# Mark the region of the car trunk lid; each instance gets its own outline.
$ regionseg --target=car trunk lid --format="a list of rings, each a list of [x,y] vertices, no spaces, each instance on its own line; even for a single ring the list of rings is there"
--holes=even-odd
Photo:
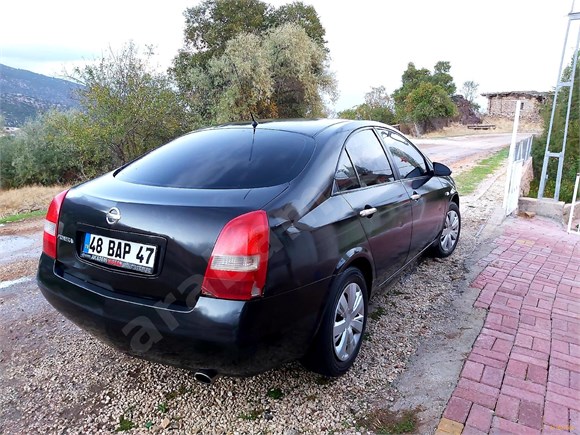
[[[261,208],[284,190],[285,185],[251,189],[190,189],[149,186],[120,181],[110,173],[103,177],[70,190],[61,208],[57,245],[57,269],[63,276],[68,275],[87,284],[121,296],[137,297],[151,303],[163,303],[182,308],[193,308],[199,292],[208,261],[220,232],[226,223],[243,213]]]

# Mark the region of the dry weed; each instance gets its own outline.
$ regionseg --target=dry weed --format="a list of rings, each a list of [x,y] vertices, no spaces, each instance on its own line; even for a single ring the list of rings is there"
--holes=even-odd
[[[0,218],[12,215],[47,209],[50,202],[54,196],[66,188],[66,186],[30,186],[22,188],[5,190],[0,190]]]

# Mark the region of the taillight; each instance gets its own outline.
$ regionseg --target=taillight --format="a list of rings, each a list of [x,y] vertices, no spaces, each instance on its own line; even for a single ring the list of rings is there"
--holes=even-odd
[[[268,219],[265,211],[259,210],[236,217],[226,224],[219,235],[208,264],[202,286],[203,294],[225,299],[242,300],[248,300],[254,297],[261,296],[265,283],[267,269],[269,246],[269,228]]]
[[[56,250],[57,252],[56,244],[58,229],[59,214],[63,202],[68,190],[65,190],[54,197],[48,209],[44,223],[43,246],[43,252],[52,258],[56,259]]]

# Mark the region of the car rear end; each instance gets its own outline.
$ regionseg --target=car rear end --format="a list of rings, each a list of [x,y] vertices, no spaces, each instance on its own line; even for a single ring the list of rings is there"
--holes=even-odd
[[[299,307],[308,296],[308,285],[293,292],[278,293],[268,279],[271,233],[267,204],[284,193],[288,183],[305,168],[314,150],[314,141],[306,136],[285,132],[232,128],[216,131],[203,131],[181,138],[122,169],[66,191],[54,198],[46,217],[43,252],[39,262],[38,282],[43,294],[53,306],[84,329],[122,351],[148,359],[191,369],[211,369],[223,374],[242,375],[254,374],[301,355],[317,321],[309,312],[301,316]],[[229,152],[229,158],[223,158],[224,146]]]

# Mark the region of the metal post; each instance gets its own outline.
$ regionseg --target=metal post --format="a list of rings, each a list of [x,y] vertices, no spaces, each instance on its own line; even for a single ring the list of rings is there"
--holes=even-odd
[[[567,137],[569,126],[571,108],[573,97],[573,90],[576,72],[578,57],[578,50],[580,43],[580,31],[579,29],[574,54],[574,58],[570,82],[571,82],[569,90],[569,97],[567,109],[563,141],[558,166],[554,199],[558,202],[559,197],[561,182],[564,161],[567,142]]]
[[[544,158],[538,194],[539,199],[543,198],[545,190],[549,164],[551,158],[558,158],[557,173],[555,183],[554,200],[558,201],[561,186],[561,182],[567,142],[571,108],[576,71],[578,63],[578,51],[580,44],[580,28],[578,31],[573,56],[572,68],[569,80],[562,82],[562,72],[564,64],[570,30],[571,22],[580,20],[580,12],[574,12],[574,0],[573,0],[571,12],[568,15],[568,21],[560,66],[554,94],[552,109],[548,131]],[[563,87],[568,87],[569,91],[567,109],[562,144],[559,152],[551,152],[550,148],[554,124],[554,120],[559,92]]]
[[[578,173],[576,177],[574,190],[573,192],[573,196],[570,210],[570,214],[568,222],[567,231],[569,233],[571,232],[571,228],[576,202],[579,185],[580,179],[580,173]],[[577,231],[580,232],[580,226]]]
[[[569,36],[569,32],[572,20],[570,18],[568,22],[563,46],[561,60],[559,68],[558,75],[556,82],[557,84],[554,95],[552,109],[549,126],[546,144],[545,154],[542,169],[540,184],[538,192],[538,199],[543,198],[547,176],[547,172],[550,155],[550,143],[553,124],[556,108],[561,79],[562,79],[562,72],[563,68],[567,42]],[[573,1],[572,8],[575,6]]]
[[[517,140],[517,134],[519,126],[519,121],[521,105],[521,101],[517,99],[512,134],[509,152],[508,160],[507,177],[505,185],[503,206],[504,210],[504,215],[508,216],[509,196],[510,188],[513,181],[512,178],[512,169],[514,162],[515,152]]]

